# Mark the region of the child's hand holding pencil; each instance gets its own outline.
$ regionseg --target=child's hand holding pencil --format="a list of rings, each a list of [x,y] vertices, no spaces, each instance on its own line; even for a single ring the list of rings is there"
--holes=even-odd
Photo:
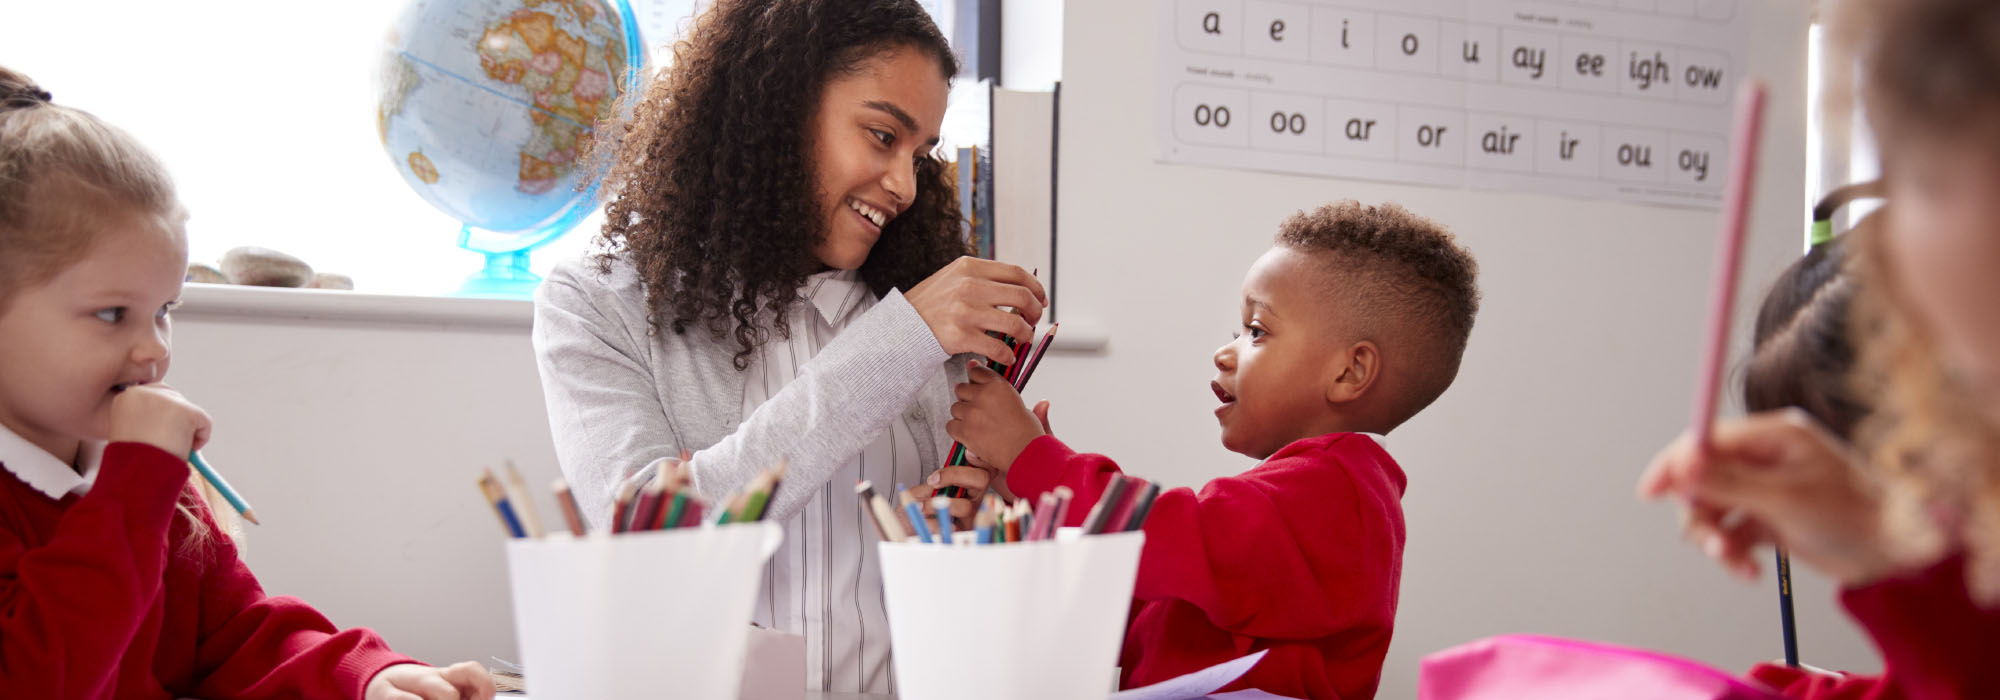
[[[1047,403],[1038,404],[1036,411],[1029,411],[1013,386],[998,374],[982,367],[975,366],[968,369],[968,382],[954,388],[958,402],[951,407],[951,419],[946,425],[947,433],[1003,475],[1018,455],[1036,438],[1047,434]]]
[[[204,446],[213,425],[210,416],[171,387],[157,383],[126,386],[112,399],[108,440],[115,442],[132,442],[149,444],[176,455],[188,455]]]
[[[1909,565],[1890,556],[1881,523],[1886,498],[1880,485],[1847,448],[1802,410],[1792,409],[1757,414],[1716,424],[1705,442],[1697,442],[1691,430],[1656,456],[1639,481],[1639,494],[1648,499],[1673,498],[1680,502],[1684,535],[1738,576],[1753,580],[1760,574],[1754,549],[1765,542],[1782,546],[1796,558],[1850,586],[1868,583]]]

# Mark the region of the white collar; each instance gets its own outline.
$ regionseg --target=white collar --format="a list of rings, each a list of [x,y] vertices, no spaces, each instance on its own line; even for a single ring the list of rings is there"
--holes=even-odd
[[[85,494],[95,480],[106,444],[102,441],[83,441],[77,456],[82,473],[0,424],[0,464],[20,480],[51,498],[59,500],[69,493]]]
[[[1366,436],[1374,440],[1380,447],[1386,451],[1387,445],[1387,439],[1385,435],[1381,434],[1366,432],[1357,433]]]
[[[867,292],[867,286],[859,280],[858,270],[831,270],[810,276],[803,290],[804,295],[830,327],[839,327],[841,319],[851,312]]]

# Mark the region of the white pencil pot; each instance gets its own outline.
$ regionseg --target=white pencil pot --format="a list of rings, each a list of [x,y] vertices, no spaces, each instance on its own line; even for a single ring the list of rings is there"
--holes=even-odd
[[[1144,533],[1126,533],[1017,544],[973,546],[880,543],[881,563],[894,656],[895,680],[900,700],[1019,700],[1102,700],[1115,686],[1114,670],[1123,637]]]
[[[516,629],[529,696],[536,700],[594,700],[616,698],[734,698],[737,694],[762,568],[783,538],[777,523],[762,523],[595,536],[577,539],[510,540],[507,545]]]

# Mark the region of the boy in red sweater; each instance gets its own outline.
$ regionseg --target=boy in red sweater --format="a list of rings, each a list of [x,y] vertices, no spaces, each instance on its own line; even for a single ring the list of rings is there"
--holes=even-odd
[[[163,166],[131,137],[83,112],[48,103],[50,96],[17,74],[0,67],[0,343],[0,698],[11,700],[333,699],[368,700],[488,700],[495,694],[491,680],[475,662],[436,669],[395,653],[368,629],[340,630],[301,600],[266,595],[198,493],[186,457],[208,439],[208,415],[161,382],[171,363],[171,308],[180,294],[188,257],[183,213]]]
[[[1252,688],[1295,698],[1373,698],[1393,629],[1405,532],[1400,502],[1406,478],[1379,440],[1434,401],[1454,380],[1477,308],[1476,263],[1444,229],[1393,204],[1370,207],[1347,201],[1295,216],[1283,223],[1274,246],[1252,266],[1243,284],[1242,333],[1214,354],[1216,409],[1224,447],[1265,461],[1242,474],[1159,494],[1143,527],[1146,534],[1121,661],[1123,686],[1142,686],[1265,649],[1269,654],[1229,690]],[[1013,494],[1030,499],[1061,484],[1076,492],[1067,525],[1079,524],[1118,467],[1104,456],[1076,453],[1050,434],[1004,380],[976,367],[968,384],[959,385],[948,431],[988,464],[1003,469]]]

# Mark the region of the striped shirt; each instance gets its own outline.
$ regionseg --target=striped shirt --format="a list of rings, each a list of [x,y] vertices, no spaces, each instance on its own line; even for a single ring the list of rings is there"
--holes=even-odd
[[[918,484],[933,466],[920,461],[915,437],[903,421],[894,421],[823,483],[798,487],[817,489],[798,514],[784,522],[785,540],[767,568],[755,612],[758,623],[804,635],[807,648],[807,687],[836,692],[893,693],[889,635],[876,546],[877,535],[864,520],[852,486],[860,479],[871,480],[882,495],[893,497],[894,484]],[[742,397],[742,413],[748,416],[795,378],[798,371],[846,326],[874,305],[875,299],[853,270],[813,274],[802,291],[807,303],[794,305],[788,312],[790,338],[775,335],[757,350]]]

